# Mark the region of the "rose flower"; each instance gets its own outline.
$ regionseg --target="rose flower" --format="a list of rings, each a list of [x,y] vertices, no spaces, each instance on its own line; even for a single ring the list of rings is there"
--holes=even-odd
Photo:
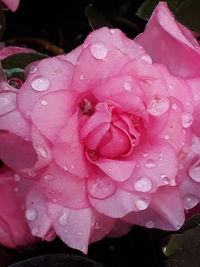
[[[9,87],[5,81],[1,81],[0,108],[0,159],[24,180],[31,181],[31,186],[26,190],[24,216],[34,236],[49,240],[53,238],[54,232],[67,244],[86,253],[88,244],[109,235],[126,233],[129,224],[135,224],[167,230],[178,230],[185,221],[184,209],[189,209],[200,201],[190,198],[190,187],[187,188],[188,195],[183,195],[183,184],[189,164],[195,155],[190,152],[191,141],[193,137],[193,94],[189,85],[184,79],[169,72],[165,65],[152,62],[151,58],[139,44],[129,39],[119,30],[114,29],[102,28],[89,34],[84,43],[69,54],[45,59],[31,64],[26,68],[26,80],[19,90]],[[24,182],[17,186],[23,190]],[[169,16],[168,24],[174,19]],[[194,172],[195,165],[189,169]]]

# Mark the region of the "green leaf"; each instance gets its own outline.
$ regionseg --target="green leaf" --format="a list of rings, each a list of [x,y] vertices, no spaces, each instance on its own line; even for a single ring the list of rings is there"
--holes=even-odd
[[[43,59],[49,57],[43,54],[37,53],[18,53],[20,54],[15,54],[7,57],[1,61],[3,69],[9,69],[16,68],[23,69],[29,64],[35,61]]]
[[[34,267],[38,266],[43,267],[90,267],[102,267],[104,266],[86,257],[78,256],[74,255],[60,254],[52,254],[50,255],[44,255],[32,258],[9,266],[10,267]]]
[[[159,2],[159,0],[146,0],[141,6],[138,10],[136,14],[141,18],[145,20],[148,20],[150,17],[153,11]]]
[[[181,23],[191,30],[197,33],[200,33],[200,1],[198,0],[167,0],[167,2],[168,6],[173,13],[176,19]]]
[[[187,220],[186,222],[182,228],[180,230],[178,234],[171,235],[168,243],[163,250],[164,253],[168,258],[165,265],[167,267],[199,267],[200,265],[200,256],[199,258],[200,250],[200,215],[196,215]]]
[[[103,27],[106,27],[104,26],[111,28],[113,27],[109,20],[102,14],[90,4],[85,9],[85,13],[87,17],[88,21],[90,25],[93,30]]]
[[[47,56],[39,53],[18,53],[20,54],[15,54],[7,57],[1,61],[2,66],[3,70],[6,75],[7,79],[10,79],[14,77],[16,78],[16,77],[20,79],[22,81],[24,81],[25,77],[24,76],[24,68],[29,64],[35,61],[47,58]]]

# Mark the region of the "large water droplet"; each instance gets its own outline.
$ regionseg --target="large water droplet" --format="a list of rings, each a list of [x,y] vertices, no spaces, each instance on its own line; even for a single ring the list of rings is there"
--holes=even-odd
[[[134,187],[136,191],[145,192],[149,192],[152,188],[152,183],[150,179],[151,178],[144,177],[139,178],[136,182],[135,181]]]
[[[14,176],[14,181],[16,182],[20,181],[21,178],[20,175],[16,174]]]
[[[25,215],[27,220],[32,221],[34,221],[36,219],[37,215],[37,213],[36,209],[32,208],[33,209],[27,209]]]
[[[189,195],[190,196],[186,196],[184,199],[184,208],[187,209],[185,210],[190,209],[197,205],[199,201],[195,196]]]
[[[154,168],[156,165],[154,160],[152,159],[148,159],[145,164],[145,167],[148,168]]]
[[[45,78],[41,77],[39,78],[38,78],[32,81],[31,84],[32,88],[35,90],[40,92],[45,91],[49,88],[49,81]]]
[[[181,117],[182,119],[182,126],[185,128],[187,128],[191,126],[193,122],[193,117],[191,113],[189,112],[183,112]]]
[[[130,91],[132,90],[132,85],[129,81],[125,81],[123,85],[125,90]]]
[[[199,159],[189,167],[188,171],[189,175],[194,181],[199,182],[200,182],[200,159]]]
[[[149,205],[149,201],[147,199],[143,198],[139,198],[135,200],[135,205],[138,210],[143,210],[147,209],[148,205]]]
[[[69,213],[65,211],[63,211],[61,215],[60,215],[58,219],[58,223],[62,226],[65,226],[67,223]]]
[[[163,114],[169,109],[170,103],[169,99],[167,97],[161,96],[155,96],[155,97],[151,99],[147,106],[147,112],[152,115],[155,116],[159,116]]]
[[[92,44],[90,47],[90,51],[92,55],[95,59],[103,59],[107,56],[108,50],[108,49],[103,43],[99,42],[99,43]]]
[[[155,227],[155,223],[151,220],[147,222],[146,222],[145,226],[148,228],[154,228]]]
[[[46,149],[42,147],[37,147],[37,153],[42,157],[46,159],[48,155]]]

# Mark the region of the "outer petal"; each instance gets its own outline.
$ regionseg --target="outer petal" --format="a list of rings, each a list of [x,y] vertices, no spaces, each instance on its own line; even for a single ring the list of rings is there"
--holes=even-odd
[[[55,164],[51,164],[45,171],[42,177],[39,182],[43,193],[50,200],[59,204],[64,207],[75,209],[79,209],[86,208],[89,206],[86,189],[86,182],[84,179],[77,177],[73,175],[68,172],[61,169]]]
[[[107,198],[102,200],[89,197],[91,204],[99,213],[102,213],[107,216],[114,218],[121,218],[125,216],[128,213],[132,211],[137,211],[141,209],[142,210],[147,208],[150,201],[150,196],[146,194],[136,194],[128,192],[123,190],[117,189],[115,193],[111,196]]]
[[[151,228],[157,228],[170,231],[178,230],[183,224],[185,219],[184,212],[183,203],[177,188],[172,188],[166,187],[158,190],[153,197],[151,203],[147,209],[143,211],[137,212],[133,212],[125,216],[124,220],[129,223],[144,226]]]
[[[53,223],[54,228],[58,236],[69,246],[73,248],[81,250],[82,252],[86,254],[87,252],[89,241],[91,231],[92,227],[93,215],[91,208],[75,210],[71,209],[64,208],[61,206],[52,203],[48,203],[48,212],[51,219]]]
[[[192,77],[200,75],[200,61],[199,46],[196,40],[192,38],[192,34],[184,27],[176,22],[173,17],[171,13],[167,7],[165,3],[159,3],[151,18],[148,23],[144,33],[140,34],[136,39],[137,43],[141,44],[144,48],[147,51],[154,61],[163,63],[169,68],[172,73],[179,75],[183,77]]]
[[[68,89],[71,81],[72,73],[74,69],[72,64],[56,57],[52,57],[54,58],[49,58],[38,61],[33,63],[26,68],[29,68],[27,79],[20,89],[19,94],[18,100],[19,108],[28,119],[30,116],[30,112],[34,105],[37,100],[44,95],[50,92],[59,90]]]

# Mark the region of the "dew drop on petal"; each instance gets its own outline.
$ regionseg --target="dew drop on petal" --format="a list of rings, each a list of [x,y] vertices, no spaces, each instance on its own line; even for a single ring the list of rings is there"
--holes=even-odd
[[[65,226],[67,223],[68,217],[68,213],[66,212],[61,212],[63,213],[59,216],[58,221],[58,222],[61,226]]]
[[[46,159],[48,155],[46,149],[42,147],[38,147],[37,149],[37,153],[42,157]]]
[[[31,230],[32,235],[36,235],[39,231],[39,229],[35,227],[32,229]]]
[[[84,80],[85,78],[85,77],[82,73],[80,76],[80,80]]]
[[[100,43],[95,43],[90,46],[90,51],[92,55],[95,59],[103,59],[107,56],[108,50],[108,49],[103,43],[99,42]]]
[[[20,181],[21,178],[20,175],[16,174],[14,176],[14,181],[16,182]]]
[[[31,83],[31,87],[36,91],[43,92],[41,91],[46,91],[49,87],[49,81],[45,78],[42,77],[38,78],[32,81]]]
[[[47,100],[43,99],[40,101],[41,105],[46,106],[48,104]]]
[[[161,96],[155,96],[155,97],[151,99],[147,106],[147,112],[152,115],[155,116],[159,116],[163,114],[169,109],[170,103],[169,99],[167,97]]]
[[[169,135],[165,134],[167,135],[164,135],[164,139],[167,140],[169,140]]]
[[[130,82],[126,81],[125,81],[123,85],[125,90],[130,91],[131,91],[132,87],[132,84]]]
[[[37,216],[37,212],[36,209],[32,208],[34,209],[27,209],[25,215],[27,220],[32,221],[34,221],[35,220]]]
[[[200,159],[199,159],[189,167],[188,171],[189,175],[194,181],[199,182],[200,182]]]
[[[53,175],[49,174],[45,174],[43,177],[43,179],[47,182],[53,179]]]
[[[147,209],[148,205],[149,205],[149,201],[147,199],[143,198],[139,198],[135,200],[135,205],[138,210],[143,210]]]
[[[155,227],[155,223],[151,220],[149,221],[147,221],[145,225],[147,228],[154,228]]]
[[[195,196],[189,195],[190,196],[186,196],[184,199],[184,208],[187,209],[185,210],[190,209],[197,205],[199,201]]]
[[[154,168],[156,165],[154,160],[152,159],[148,159],[145,164],[145,167],[151,169],[149,168]]]
[[[187,128],[191,126],[193,122],[193,115],[189,112],[183,112],[181,117],[182,119],[182,126],[185,128]]]
[[[150,179],[151,178],[144,177],[139,178],[136,182],[135,181],[134,187],[136,191],[145,192],[149,192],[152,188],[152,183]]]

